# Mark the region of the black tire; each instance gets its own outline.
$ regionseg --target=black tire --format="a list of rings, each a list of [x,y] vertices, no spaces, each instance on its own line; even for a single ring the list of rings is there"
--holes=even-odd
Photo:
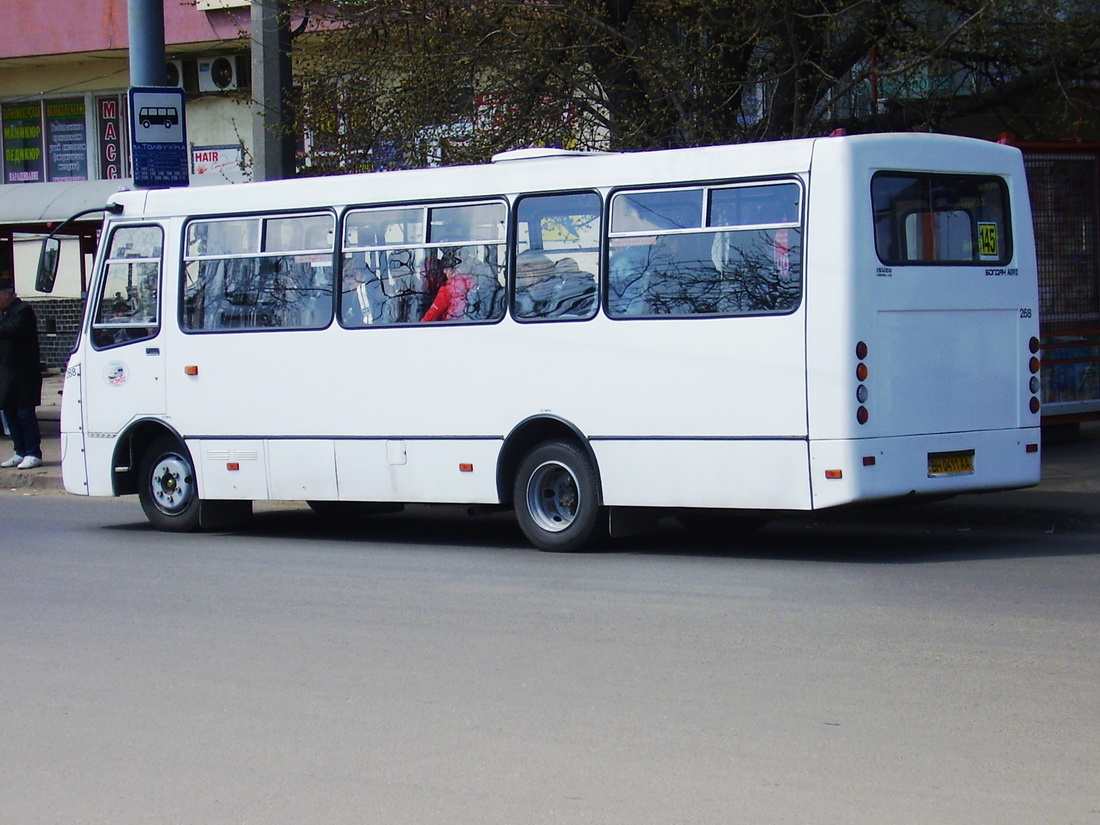
[[[187,449],[172,436],[162,436],[153,442],[143,454],[139,467],[139,481],[138,494],[144,512],[151,524],[159,530],[169,532],[193,532],[199,528],[200,504],[193,461]]]
[[[517,470],[513,488],[513,501],[518,524],[531,543],[540,550],[559,552],[576,552],[589,547],[606,535],[607,527],[599,501],[597,472],[589,456],[573,442],[555,440],[540,443],[524,457]]]

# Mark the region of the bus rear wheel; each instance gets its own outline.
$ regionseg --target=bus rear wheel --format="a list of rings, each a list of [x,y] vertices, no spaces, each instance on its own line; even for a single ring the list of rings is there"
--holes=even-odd
[[[560,552],[576,552],[591,546],[606,532],[598,499],[598,477],[590,457],[575,444],[569,441],[555,440],[539,444],[526,455],[518,467],[513,488],[513,499],[517,520],[522,531],[535,547],[542,550]]]
[[[139,468],[140,478],[138,492],[143,511],[152,525],[160,530],[170,532],[192,532],[199,527],[200,504],[193,462],[187,449],[174,438],[169,436],[162,436],[154,441],[144,453]]]

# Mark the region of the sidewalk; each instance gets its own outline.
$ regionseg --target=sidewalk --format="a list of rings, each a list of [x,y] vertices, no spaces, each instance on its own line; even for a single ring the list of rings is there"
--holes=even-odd
[[[45,375],[42,390],[42,403],[37,409],[42,438],[44,465],[32,470],[0,469],[0,495],[7,493],[22,493],[26,495],[43,495],[63,491],[60,461],[60,408],[63,373]],[[5,459],[11,454],[11,439],[5,434],[0,437],[0,452]]]
[[[1079,437],[1066,440],[1044,440],[1041,483],[1036,487],[1023,490],[959,496],[948,501],[902,509],[872,506],[807,514],[810,518],[831,522],[891,523],[959,528],[987,527],[1063,532],[1100,531],[1100,421],[1081,424]],[[37,409],[43,436],[44,466],[31,470],[0,470],[0,495],[46,495],[62,493],[59,428],[62,375],[51,375],[44,380],[43,404]],[[0,436],[0,449],[7,451],[6,438]]]

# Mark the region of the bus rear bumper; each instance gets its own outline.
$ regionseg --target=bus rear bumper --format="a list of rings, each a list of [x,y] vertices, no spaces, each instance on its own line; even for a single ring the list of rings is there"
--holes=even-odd
[[[1036,428],[844,440],[810,440],[810,461],[813,510],[860,501],[877,500],[911,496],[941,496],[1035,486],[1040,480],[1040,429]]]

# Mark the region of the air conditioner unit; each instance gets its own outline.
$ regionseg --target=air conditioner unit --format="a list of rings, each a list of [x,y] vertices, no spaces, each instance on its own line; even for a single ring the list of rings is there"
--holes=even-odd
[[[218,56],[207,58],[201,58],[197,61],[198,77],[198,88],[200,92],[215,92],[236,90],[240,81],[241,73],[237,56]]]
[[[182,60],[168,60],[166,63],[166,86],[184,88],[184,66]]]
[[[178,88],[183,88],[188,95],[195,95],[198,91],[198,77],[196,61],[192,59],[177,58],[166,61],[166,85]]]

